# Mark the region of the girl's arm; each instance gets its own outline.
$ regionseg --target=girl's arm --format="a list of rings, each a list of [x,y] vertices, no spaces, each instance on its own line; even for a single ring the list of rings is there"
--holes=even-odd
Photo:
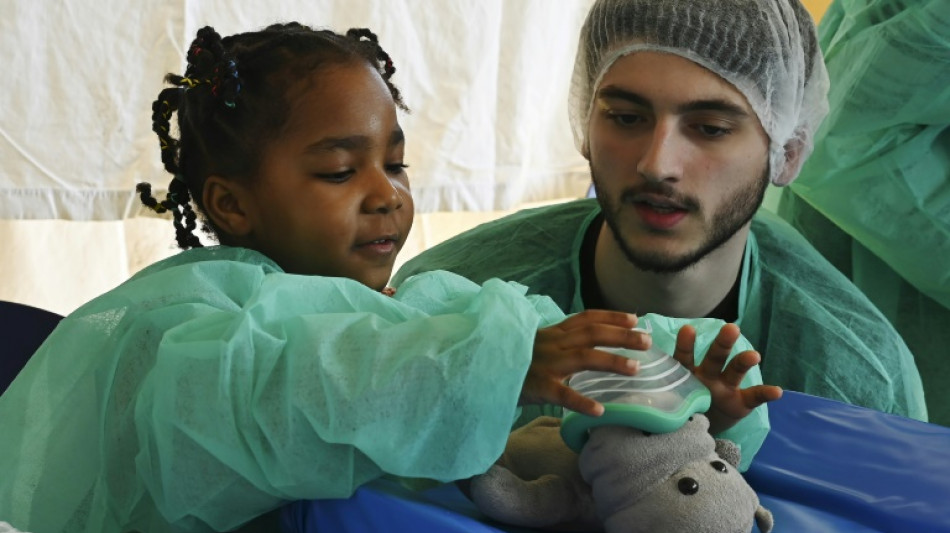
[[[357,487],[385,473],[448,480],[470,477],[487,469],[503,450],[530,361],[536,330],[546,321],[561,318],[542,300],[524,298],[523,287],[494,280],[480,287],[455,276],[434,274],[403,288],[394,300],[349,280],[271,274],[263,278],[258,289],[237,310],[191,308],[195,316],[168,331],[161,340],[155,362],[136,398],[134,414],[141,451],[135,463],[158,507],[169,521],[197,519],[219,528],[231,528],[287,500],[348,497]]]

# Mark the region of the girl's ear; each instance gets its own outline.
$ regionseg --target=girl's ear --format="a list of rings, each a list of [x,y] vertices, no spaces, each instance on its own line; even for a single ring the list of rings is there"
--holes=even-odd
[[[247,211],[248,207],[247,203],[250,197],[248,191],[239,183],[217,175],[212,175],[206,179],[203,190],[203,203],[206,214],[217,229],[227,235],[239,239],[250,233],[252,229],[252,223]]]

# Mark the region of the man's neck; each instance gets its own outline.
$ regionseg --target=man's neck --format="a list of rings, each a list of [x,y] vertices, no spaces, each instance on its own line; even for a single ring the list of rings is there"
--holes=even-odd
[[[606,224],[602,224],[597,239],[594,254],[594,273],[603,304],[608,308],[637,314],[654,313],[674,317],[703,317],[712,316],[730,321],[735,320],[738,289],[737,283],[749,230],[748,224],[737,232],[731,239],[692,266],[680,272],[661,274],[642,270],[631,264],[620,249]]]

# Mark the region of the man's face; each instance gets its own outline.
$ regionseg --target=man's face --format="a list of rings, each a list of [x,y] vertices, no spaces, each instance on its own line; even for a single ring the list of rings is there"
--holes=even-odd
[[[639,269],[663,273],[678,272],[692,265],[723,244],[747,224],[761,204],[768,182],[768,137],[742,93],[718,75],[680,56],[656,52],[637,52],[618,59],[605,74],[595,92],[588,133],[588,156],[595,187],[608,224],[622,253]]]

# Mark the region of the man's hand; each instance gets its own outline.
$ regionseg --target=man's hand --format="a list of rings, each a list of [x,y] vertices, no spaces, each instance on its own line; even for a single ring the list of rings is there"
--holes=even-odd
[[[749,370],[760,363],[761,357],[757,351],[750,350],[739,353],[726,365],[726,361],[740,335],[740,329],[734,324],[726,324],[722,328],[699,365],[694,365],[694,356],[696,332],[692,326],[683,326],[678,333],[674,358],[687,368],[711,391],[711,407],[706,414],[710,421],[710,434],[717,434],[730,428],[762,404],[779,399],[782,395],[782,388],[770,385],[757,385],[744,389],[740,389],[740,383]]]

